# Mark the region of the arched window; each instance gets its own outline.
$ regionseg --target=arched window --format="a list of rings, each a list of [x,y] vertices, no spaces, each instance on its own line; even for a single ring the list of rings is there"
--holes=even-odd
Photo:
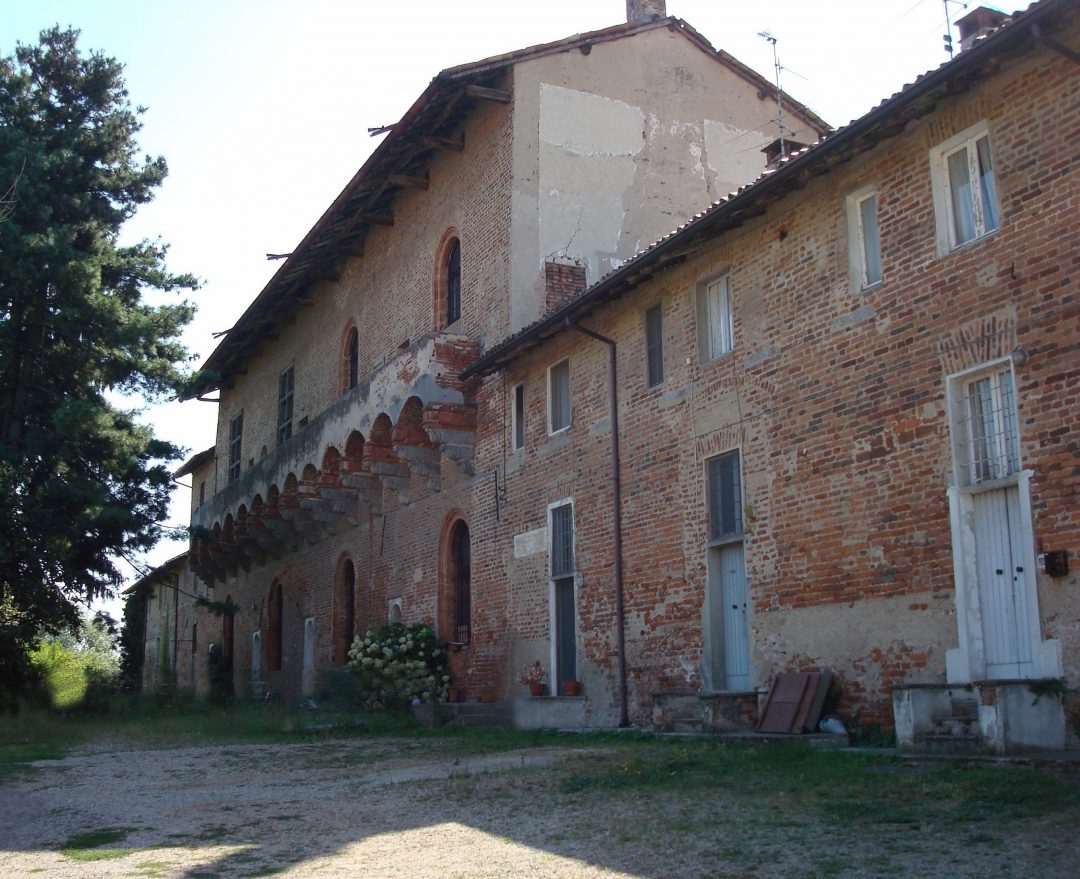
[[[461,317],[461,251],[459,239],[454,239],[450,247],[446,265],[446,324],[451,325]]]
[[[359,376],[359,336],[357,328],[353,326],[347,331],[343,351],[342,378],[342,392],[347,391],[357,387]]]
[[[335,582],[333,629],[333,641],[334,663],[343,666],[348,660],[348,652],[353,640],[355,629],[355,566],[351,559],[345,557],[339,564]]]
[[[468,643],[470,636],[471,599],[471,570],[469,529],[464,521],[458,521],[454,526],[451,536],[450,547],[449,571],[452,590],[452,603],[453,640],[459,643]]]
[[[265,645],[268,670],[277,671],[282,668],[283,601],[283,591],[280,583],[276,582],[272,585],[269,595],[267,611],[268,627]]]

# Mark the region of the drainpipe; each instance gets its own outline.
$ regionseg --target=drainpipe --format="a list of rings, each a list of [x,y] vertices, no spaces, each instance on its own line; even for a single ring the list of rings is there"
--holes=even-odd
[[[615,552],[614,566],[615,584],[615,602],[617,637],[618,689],[620,712],[619,727],[629,727],[625,641],[622,534],[621,527],[621,489],[618,417],[616,344],[614,340],[572,322],[568,314],[565,319],[566,327],[607,345],[609,349],[609,396],[611,431],[611,453],[613,500],[613,525]]]

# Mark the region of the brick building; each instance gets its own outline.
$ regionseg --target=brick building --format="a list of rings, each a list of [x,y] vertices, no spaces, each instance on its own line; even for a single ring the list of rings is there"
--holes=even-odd
[[[967,716],[994,747],[1061,744],[1067,734],[1060,698],[1041,699],[1031,721],[1029,679],[1076,679],[1080,670],[1080,606],[1068,560],[1080,536],[1076,423],[1080,369],[1075,343],[1079,312],[1072,292],[1078,191],[1072,173],[1080,115],[1076,2],[1045,0],[1007,21],[979,9],[961,22],[964,51],[851,124],[716,202],[760,173],[709,150],[775,96],[767,84],[675,19],[652,18],[653,4],[633,3],[628,24],[440,73],[207,361],[222,395],[216,448],[192,463],[195,585],[239,605],[231,632],[235,684],[309,692],[321,671],[342,663],[350,635],[391,617],[434,621],[453,651],[454,683],[466,698],[515,699],[519,723],[534,725],[644,724],[673,710],[715,728],[753,716],[759,694],[777,671],[829,667],[843,681],[842,709],[864,722],[895,723],[903,741],[932,735],[941,716]],[[524,700],[517,676],[536,658],[548,669],[554,698]],[[826,133],[821,121],[795,104],[802,143]],[[699,205],[703,192],[714,204],[665,237]],[[564,680],[583,683],[584,696],[569,696]]]
[[[493,471],[478,472],[474,457],[481,384],[458,376],[483,351],[555,308],[692,214],[699,204],[733,190],[761,173],[766,156],[732,141],[771,142],[781,131],[771,122],[778,95],[769,82],[709,43],[681,19],[663,17],[664,3],[632,1],[624,24],[443,71],[411,106],[205,363],[204,393],[221,392],[216,443],[180,469],[193,481],[192,521],[197,533],[188,561],[194,590],[238,609],[229,621],[189,617],[230,660],[236,693],[312,692],[322,672],[344,664],[353,635],[394,617],[435,622],[442,639],[455,644],[454,669],[466,698],[502,695],[509,633],[486,597],[473,593],[471,561],[487,524],[477,521],[477,498],[488,498]],[[829,129],[814,113],[785,95],[786,123],[801,141],[812,141]]]
[[[856,121],[700,215],[540,321],[484,354],[462,377],[485,379],[477,447],[477,472],[501,472],[498,517],[480,492],[477,517],[490,528],[475,548],[476,593],[503,599],[514,646],[511,667],[537,656],[564,677],[581,678],[589,700],[551,706],[567,723],[610,724],[620,715],[620,628],[630,721],[671,713],[717,728],[754,714],[758,693],[779,671],[829,668],[840,677],[846,714],[892,727],[907,745],[942,734],[977,735],[994,748],[1062,745],[1067,732],[1059,699],[1033,699],[1027,681],[1080,676],[1080,579],[1067,565],[1080,539],[1078,416],[1080,313],[1071,278],[1077,267],[1077,136],[1080,112],[1077,4],[1045,1],[1010,21],[981,9],[961,22],[965,51]],[[610,375],[617,390],[618,468],[613,463]],[[978,41],[965,32],[978,25],[993,31]],[[621,522],[613,513],[618,469]]]

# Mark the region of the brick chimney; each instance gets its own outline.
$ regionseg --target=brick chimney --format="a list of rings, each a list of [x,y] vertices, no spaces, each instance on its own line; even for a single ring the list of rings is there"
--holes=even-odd
[[[666,0],[626,0],[627,22],[637,24],[645,24],[655,20],[667,17]]]
[[[1008,16],[1002,12],[981,6],[956,21],[960,37],[960,50],[964,51],[970,48],[978,38],[998,28]]]
[[[586,267],[570,259],[550,259],[545,262],[545,311],[549,312],[575,298],[587,288]]]

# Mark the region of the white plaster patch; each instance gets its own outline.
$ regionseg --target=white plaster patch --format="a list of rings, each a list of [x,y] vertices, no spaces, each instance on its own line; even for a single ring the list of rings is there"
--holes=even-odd
[[[547,528],[540,528],[530,531],[521,533],[514,536],[514,558],[521,558],[547,551]]]
[[[764,168],[765,162],[761,147],[772,139],[766,134],[756,130],[739,128],[719,121],[705,120],[704,125],[705,144],[709,169],[715,174],[717,191],[722,192],[732,191],[747,181],[755,179]]]
[[[645,115],[639,108],[618,100],[545,83],[541,85],[541,100],[539,130],[541,142],[557,146],[568,153],[590,156],[632,156],[641,151],[644,142],[642,136],[645,126]]]

